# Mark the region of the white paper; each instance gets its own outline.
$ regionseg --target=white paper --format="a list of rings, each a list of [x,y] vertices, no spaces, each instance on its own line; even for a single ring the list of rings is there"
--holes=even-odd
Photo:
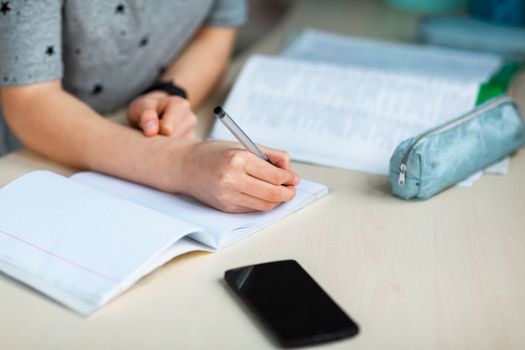
[[[282,54],[286,57],[317,62],[323,62],[355,67],[376,69],[399,72],[421,76],[437,76],[452,80],[469,80],[479,82],[485,82],[502,64],[501,56],[488,53],[477,53],[469,51],[428,45],[421,45],[378,41],[346,36],[312,29],[308,29],[302,32]]]
[[[396,146],[402,141],[469,111],[475,105],[479,84],[472,81],[453,81],[436,77],[420,76],[369,69],[363,69],[281,58],[254,56],[246,64],[225,104],[225,109],[255,142],[288,151],[292,159],[388,175],[389,160]],[[219,123],[215,123],[210,138],[233,140],[231,133]]]
[[[195,250],[213,251],[212,247],[197,242],[192,239],[215,244],[216,248],[221,248],[260,229],[306,205],[327,192],[326,186],[304,180],[298,187],[298,194],[292,202],[282,205],[268,213],[227,214],[208,207],[188,198],[172,195],[96,173],[81,173],[74,176],[75,181],[47,171],[37,171],[21,177],[0,190],[0,270],[82,314],[89,314],[133,284],[140,278],[178,255]],[[215,234],[205,233],[204,227],[210,227]]]
[[[470,187],[481,178],[483,171],[479,171],[471,175],[465,179],[456,183],[457,186],[462,187]]]
[[[193,225],[148,209],[131,202],[116,198],[63,177],[46,171],[37,171],[21,177],[0,190],[0,270],[27,283],[81,313],[89,313],[122,288],[122,283],[128,286],[142,276],[135,272],[147,268],[180,238],[199,229]]]
[[[507,175],[509,166],[510,164],[510,160],[508,156],[500,161],[493,164],[489,166],[482,171],[477,172],[465,179],[457,183],[458,186],[463,187],[470,187],[481,178],[482,174],[501,175]]]
[[[488,80],[501,66],[503,61],[501,56],[489,53],[477,53],[469,51],[428,45],[419,45],[378,41],[346,36],[312,29],[308,29],[301,33],[281,55],[285,57],[317,62],[333,63],[338,65],[395,71],[421,76],[437,76],[453,80],[473,81],[482,83]],[[463,187],[470,187],[481,178],[482,173],[505,175],[508,169],[509,160],[507,159],[489,167],[482,172],[478,172],[457,184]]]
[[[291,201],[283,204],[269,212],[261,212],[234,214],[219,211],[188,197],[170,194],[123,180],[92,172],[82,172],[71,176],[72,180],[103,191],[117,197],[125,199],[162,213],[194,224],[204,229],[205,233],[189,235],[193,238],[211,247],[219,249],[233,243],[289,214],[294,211],[305,206],[328,192],[327,186],[303,179],[297,187],[296,197]]]
[[[510,159],[511,158],[507,157],[500,161],[495,163],[484,169],[484,173],[490,174],[501,175],[507,175],[510,163]]]

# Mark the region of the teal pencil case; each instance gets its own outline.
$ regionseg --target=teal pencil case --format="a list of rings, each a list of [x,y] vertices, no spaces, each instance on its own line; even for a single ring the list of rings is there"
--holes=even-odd
[[[390,161],[390,180],[393,194],[404,199],[427,199],[508,155],[523,146],[525,142],[525,127],[518,106],[510,97],[505,96],[489,100],[472,111],[462,116],[427,131],[417,136],[404,141],[395,149]]]

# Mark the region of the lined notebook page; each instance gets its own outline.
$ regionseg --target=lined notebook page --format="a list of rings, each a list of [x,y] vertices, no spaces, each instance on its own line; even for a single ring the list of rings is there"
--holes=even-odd
[[[401,141],[462,114],[474,107],[479,86],[477,82],[464,82],[425,76],[416,76],[376,70],[347,67],[282,58],[254,56],[245,65],[226,102],[225,108],[254,141],[271,147],[288,150],[292,159],[388,175],[389,160],[395,148]],[[231,133],[220,123],[215,122],[210,138],[233,140]]]
[[[124,280],[129,281],[135,271],[149,265],[178,239],[200,229],[187,223],[120,199],[46,171],[39,171],[25,175],[0,190],[0,269],[29,284],[81,313],[89,313]],[[75,296],[69,300],[60,300],[63,293]],[[17,270],[24,271],[25,279],[16,275]],[[38,282],[32,283],[31,275]]]
[[[297,194],[295,199],[281,205],[269,212],[260,212],[236,214],[225,213],[207,206],[190,198],[166,193],[147,187],[94,172],[84,172],[73,175],[71,179],[111,194],[117,197],[124,198],[168,215],[190,222],[203,228],[213,236],[213,241],[209,240],[207,235],[192,235],[193,238],[215,248],[220,248],[232,243],[285,216],[311,202],[316,198],[326,194],[328,190],[326,186],[311,181],[303,180],[297,187]],[[238,231],[245,228],[249,230]]]

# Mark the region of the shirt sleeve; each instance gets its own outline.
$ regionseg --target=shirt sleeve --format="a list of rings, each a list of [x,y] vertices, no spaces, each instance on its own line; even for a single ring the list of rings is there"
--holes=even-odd
[[[61,26],[61,0],[43,0],[33,1],[11,0],[0,2],[0,86],[10,86],[31,84],[46,81],[62,79],[63,74]]]
[[[230,26],[239,26],[245,23],[247,19],[248,6],[246,0],[215,0],[213,4],[209,15],[204,25],[215,26],[221,26],[225,27]]]

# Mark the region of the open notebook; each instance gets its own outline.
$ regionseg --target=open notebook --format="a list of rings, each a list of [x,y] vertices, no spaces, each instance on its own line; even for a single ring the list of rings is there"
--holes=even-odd
[[[176,256],[195,250],[215,251],[222,249],[305,206],[328,192],[327,186],[304,180],[298,185],[295,199],[279,206],[270,212],[261,213],[229,214],[213,209],[187,197],[172,195],[133,183],[92,172],[79,173],[68,178],[46,171],[36,171],[20,177],[0,190],[0,271],[5,273],[27,284],[82,314],[89,314],[131,286],[139,279]]]
[[[232,117],[256,142],[279,149],[286,149],[294,160],[303,161],[381,174],[389,174],[389,160],[396,146],[402,141],[462,114],[476,106],[481,85],[503,66],[500,56],[437,47],[384,42],[349,37],[309,29],[297,37],[279,57],[255,56],[248,60],[228,97],[224,107]],[[214,139],[232,139],[231,133],[220,123],[215,123],[210,136]]]

